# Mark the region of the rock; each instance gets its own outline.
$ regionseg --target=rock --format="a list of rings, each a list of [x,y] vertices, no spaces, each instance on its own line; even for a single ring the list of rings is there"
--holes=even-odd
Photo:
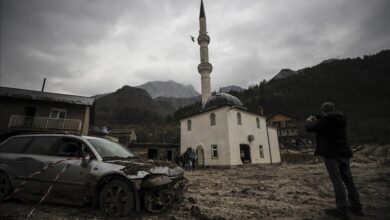
[[[250,190],[249,188],[245,188],[243,189],[242,189],[241,193],[246,194],[248,194]]]
[[[187,206],[183,208],[183,211],[188,212],[190,211],[190,208]]]
[[[199,219],[202,220],[211,220],[208,218],[209,217],[204,214],[200,214]]]
[[[193,215],[195,217],[200,217],[202,213],[201,212],[200,208],[199,207],[194,205],[195,206],[191,206],[190,211],[191,215]]]
[[[216,215],[218,216],[213,216],[211,220],[225,220],[227,219],[221,216]]]
[[[188,202],[192,204],[196,204],[197,202],[195,198],[191,197],[189,197],[188,200]]]
[[[271,194],[268,198],[268,200],[275,200],[276,198],[274,194]]]

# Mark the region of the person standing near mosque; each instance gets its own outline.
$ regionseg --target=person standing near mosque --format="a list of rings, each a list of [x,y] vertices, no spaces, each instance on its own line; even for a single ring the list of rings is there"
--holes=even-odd
[[[347,141],[346,127],[347,125],[345,115],[341,112],[336,110],[335,105],[330,102],[325,102],[321,107],[321,111],[318,115],[308,117],[306,125],[306,130],[316,134],[316,146],[314,154],[323,157],[324,162],[334,189],[336,200],[336,209],[326,209],[324,210],[326,214],[343,219],[349,219],[349,211],[356,215],[363,216],[362,207],[359,194],[354,183],[350,168],[350,159],[352,156],[352,151]],[[348,200],[347,197],[346,188],[348,193]],[[345,190],[344,183],[346,187]]]

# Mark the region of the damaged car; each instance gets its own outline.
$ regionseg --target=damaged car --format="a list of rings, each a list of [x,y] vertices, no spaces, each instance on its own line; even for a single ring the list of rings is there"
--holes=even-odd
[[[181,199],[185,190],[187,181],[182,168],[168,161],[149,160],[141,159],[128,149],[119,144],[103,138],[65,134],[30,134],[13,136],[0,144],[0,201],[11,197],[15,197],[25,200],[41,200],[45,202],[76,205],[96,204],[109,216],[123,216],[142,209],[155,213],[163,211],[174,202]]]

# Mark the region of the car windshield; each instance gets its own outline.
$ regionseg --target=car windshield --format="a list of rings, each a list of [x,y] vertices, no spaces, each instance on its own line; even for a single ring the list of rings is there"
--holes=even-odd
[[[95,139],[88,139],[88,140],[95,148],[96,149],[103,160],[114,159],[115,159],[136,158],[137,156],[132,152],[128,149],[119,144],[106,139],[97,138]]]

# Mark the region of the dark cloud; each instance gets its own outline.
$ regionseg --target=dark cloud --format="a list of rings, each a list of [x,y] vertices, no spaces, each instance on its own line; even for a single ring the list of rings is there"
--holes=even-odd
[[[33,0],[25,1],[1,0],[0,23],[0,82],[2,86],[18,87],[30,89],[40,89],[43,77],[48,78],[47,91],[89,95],[113,91],[126,84],[134,86],[153,80],[174,80],[186,84],[192,84],[198,91],[200,87],[200,78],[196,68],[199,61],[199,46],[190,40],[189,35],[197,36],[198,26],[199,0],[186,1],[178,0],[166,1],[144,0],[133,1],[121,0],[112,1],[100,0],[81,1],[77,0]],[[235,84],[246,87],[263,79],[269,79],[282,68],[297,69],[314,65],[325,59],[336,57],[352,57],[375,53],[382,49],[390,48],[390,26],[389,1],[383,0],[370,1],[362,0],[320,0],[316,1],[294,0],[288,1],[256,0],[238,1],[215,0],[205,2],[208,30],[211,38],[210,51],[210,60],[214,66],[211,83],[214,90],[221,86]]]

